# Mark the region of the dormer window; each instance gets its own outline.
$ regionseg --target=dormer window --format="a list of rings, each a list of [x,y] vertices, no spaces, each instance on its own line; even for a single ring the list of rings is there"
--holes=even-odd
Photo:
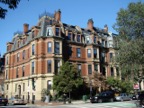
[[[86,43],[90,43],[90,37],[86,37]]]
[[[75,41],[75,34],[73,34],[73,41]]]
[[[49,24],[52,25],[52,20],[51,21],[50,19]]]
[[[103,39],[102,41],[102,45],[104,48],[104,45],[105,41]]]
[[[23,44],[25,44],[25,38],[23,38]]]
[[[58,28],[56,28],[56,33],[55,31],[57,37],[58,36],[60,35],[60,29]]]
[[[80,35],[78,33],[77,38],[77,42],[80,42]]]
[[[47,36],[53,36],[52,28],[51,27],[47,27],[46,37]]]
[[[94,43],[96,43],[96,35],[94,38]]]
[[[32,40],[34,37],[34,31],[32,31]]]
[[[72,33],[70,31],[68,34],[68,40],[71,40]]]
[[[18,41],[17,45],[18,49],[20,45],[20,41]]]

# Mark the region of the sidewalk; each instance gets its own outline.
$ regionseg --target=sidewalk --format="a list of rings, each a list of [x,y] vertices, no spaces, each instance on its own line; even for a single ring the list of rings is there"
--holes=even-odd
[[[63,102],[52,102],[48,103],[42,102],[35,102],[35,104],[32,104],[30,103],[25,106],[52,106],[65,105],[66,105],[70,103],[66,102],[66,104],[63,104]],[[82,104],[89,103],[89,101],[83,102],[85,101],[79,100],[75,100],[77,101],[72,101],[70,104]]]

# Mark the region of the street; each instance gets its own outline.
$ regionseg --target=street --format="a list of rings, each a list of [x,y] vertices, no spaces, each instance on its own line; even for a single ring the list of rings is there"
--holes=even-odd
[[[38,106],[32,105],[28,106],[26,105],[12,106],[1,106],[1,108],[136,108],[135,102],[133,101],[126,101],[124,102],[120,102],[106,103],[95,103],[93,104],[89,103],[71,104],[62,105],[52,106],[51,105],[47,106]]]

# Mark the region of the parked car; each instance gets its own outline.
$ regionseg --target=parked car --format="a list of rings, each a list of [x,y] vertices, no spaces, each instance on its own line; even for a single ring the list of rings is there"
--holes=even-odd
[[[125,101],[132,100],[132,99],[128,94],[124,93],[120,93],[119,95],[115,97],[116,101]]]
[[[12,97],[9,99],[9,104],[16,105],[25,105],[26,103],[23,99]]]
[[[99,94],[95,96],[91,97],[90,98],[90,102],[92,103],[96,102],[100,103],[105,102],[113,102],[115,100],[115,96],[113,92],[109,91],[105,91],[107,92],[102,92]]]
[[[0,98],[0,105],[5,105],[5,107],[8,103],[8,99],[1,97]]]

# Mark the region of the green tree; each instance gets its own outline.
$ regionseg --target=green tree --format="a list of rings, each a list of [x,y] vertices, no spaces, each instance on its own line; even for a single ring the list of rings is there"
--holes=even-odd
[[[117,15],[117,22],[115,23],[114,28],[119,34],[119,35],[117,38],[117,45],[118,49],[116,55],[116,60],[119,64],[120,70],[121,68],[122,78],[127,79],[131,78],[131,76],[134,80],[139,82],[140,83],[143,78],[142,76],[144,75],[144,46],[143,48],[144,44],[144,3],[140,2],[136,2],[138,3],[130,3],[126,9],[120,9],[120,10]]]
[[[125,81],[118,79],[120,78],[109,77],[106,79],[106,83],[112,88],[117,91],[121,92],[125,92],[129,93],[133,90],[132,86],[133,88],[133,82],[129,80],[123,80]]]
[[[71,98],[70,94],[73,90],[77,88],[84,83],[83,82],[83,81],[78,70],[77,70],[76,66],[71,64],[68,62],[63,62],[62,67],[61,65],[60,70],[58,74],[54,76],[53,81],[53,89],[56,90],[57,94],[59,95],[63,95],[64,93],[69,94],[69,99]]]
[[[13,10],[18,7],[16,6],[19,4],[20,0],[0,0],[0,3],[7,5],[8,5],[9,10],[10,9],[14,9]],[[0,18],[3,19],[4,19],[8,10],[4,8],[3,9],[0,5]]]

